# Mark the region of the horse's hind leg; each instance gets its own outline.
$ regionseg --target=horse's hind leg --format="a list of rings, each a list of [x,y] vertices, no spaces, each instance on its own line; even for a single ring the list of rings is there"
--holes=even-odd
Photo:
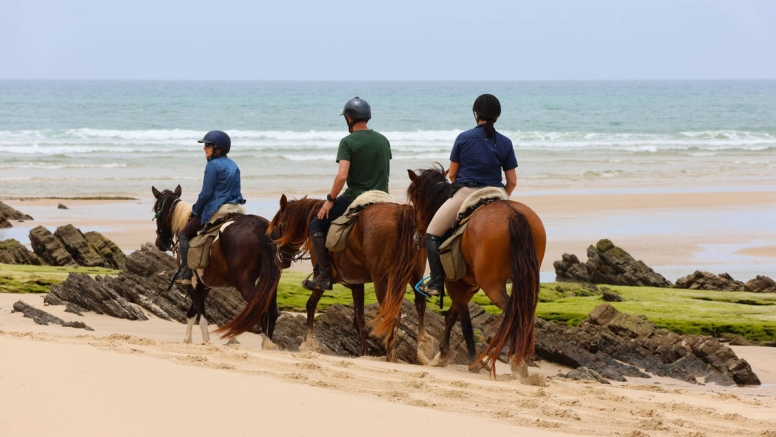
[[[463,335],[466,343],[470,367],[470,371],[477,373],[478,369],[472,367],[476,359],[476,352],[473,328],[470,315],[468,308],[468,302],[463,301],[459,301],[455,302],[456,308],[460,318]]]
[[[261,324],[262,328],[262,332],[271,340],[272,340],[277,319],[279,315],[277,303],[277,294],[274,292],[270,306],[269,311],[263,318]]]

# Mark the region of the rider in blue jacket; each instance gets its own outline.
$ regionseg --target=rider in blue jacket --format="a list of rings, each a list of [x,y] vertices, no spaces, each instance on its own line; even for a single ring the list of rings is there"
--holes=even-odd
[[[188,222],[178,234],[179,248],[182,268],[175,283],[187,285],[191,283],[192,273],[187,264],[188,259],[189,241],[211,218],[218,209],[225,204],[234,204],[243,205],[246,201],[241,195],[240,171],[236,163],[227,157],[231,147],[231,139],[224,131],[215,130],[209,132],[198,142],[204,144],[204,149],[207,162],[205,169],[202,189],[192,209],[192,213]]]

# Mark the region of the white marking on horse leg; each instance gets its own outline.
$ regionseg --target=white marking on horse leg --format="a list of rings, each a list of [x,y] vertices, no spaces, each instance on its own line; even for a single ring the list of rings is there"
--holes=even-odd
[[[208,323],[205,317],[203,315],[200,319],[200,326],[202,333],[202,340],[203,344],[208,342],[209,344],[210,340],[208,329]]]
[[[196,317],[192,317],[187,319],[187,324],[186,333],[184,339],[184,343],[192,343],[192,331],[195,318]]]

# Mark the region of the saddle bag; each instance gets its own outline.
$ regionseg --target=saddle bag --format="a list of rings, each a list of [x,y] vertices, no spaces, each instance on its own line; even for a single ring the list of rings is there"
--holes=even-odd
[[[358,214],[347,215],[347,214],[337,218],[332,222],[326,237],[326,247],[332,252],[342,252],[346,247],[349,234],[358,217]]]
[[[465,276],[467,271],[466,264],[461,251],[462,236],[468,224],[465,223],[456,228],[452,235],[441,244],[439,250],[440,260],[444,269],[446,278],[451,281],[458,280]]]
[[[189,241],[189,249],[187,261],[189,268],[193,270],[206,268],[209,265],[210,251],[211,246],[219,232],[215,232],[196,236]]]

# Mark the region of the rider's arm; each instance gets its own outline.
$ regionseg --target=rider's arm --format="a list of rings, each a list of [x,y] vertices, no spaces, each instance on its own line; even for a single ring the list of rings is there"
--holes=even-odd
[[[516,186],[517,182],[516,171],[514,168],[504,172],[506,180],[506,185],[505,189],[508,195],[511,196],[512,192]]]
[[[451,160],[450,165],[448,171],[448,177],[450,181],[454,183],[456,181],[458,172],[461,163],[452,161]]]
[[[208,163],[205,168],[203,184],[201,191],[196,202],[193,207],[192,212],[195,215],[202,213],[205,206],[208,201],[213,195],[217,179],[217,174],[216,165],[209,162]]]
[[[350,166],[350,161],[346,160],[340,160],[339,163],[338,173],[335,177],[330,193],[329,193],[332,198],[336,198],[344,186],[347,180],[348,175]]]

